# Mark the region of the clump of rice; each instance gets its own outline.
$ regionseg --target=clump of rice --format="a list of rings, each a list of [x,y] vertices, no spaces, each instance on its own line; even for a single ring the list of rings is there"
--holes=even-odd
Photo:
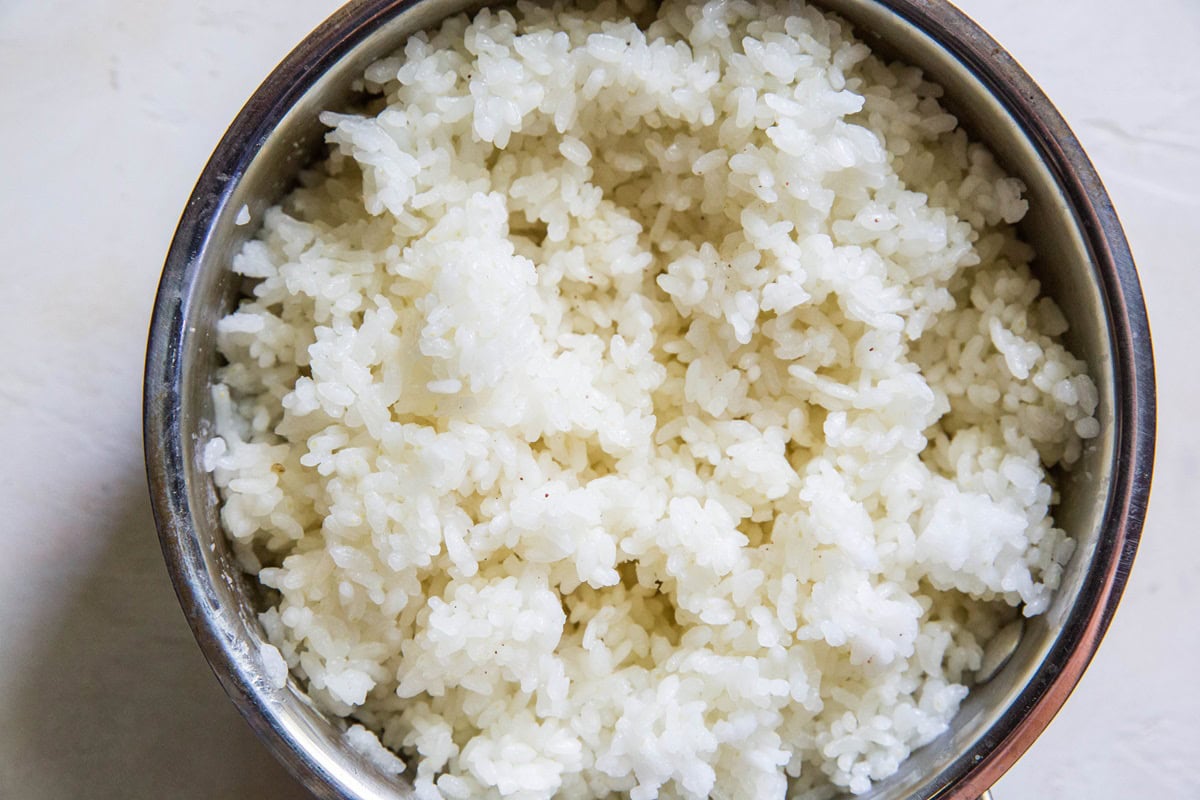
[[[917,69],[881,62],[840,21],[797,2],[668,2],[658,9],[604,2],[587,10],[529,5],[453,18],[367,70],[364,86],[379,99],[368,113],[323,115],[333,151],[233,261],[236,272],[255,280],[249,297],[217,327],[226,365],[217,390],[219,435],[204,453],[223,495],[222,521],[248,569],[271,591],[262,625],[287,666],[328,713],[355,720],[348,739],[385,773],[410,767],[418,798],[772,798],[842,788],[860,794],[948,727],[995,632],[1046,607],[1073,545],[1047,514],[1055,495],[1047,469],[1072,463],[1097,430],[1097,388],[1058,339],[1068,326],[1028,271],[1032,253],[1012,232],[1027,209],[1022,186],[965,135]]]

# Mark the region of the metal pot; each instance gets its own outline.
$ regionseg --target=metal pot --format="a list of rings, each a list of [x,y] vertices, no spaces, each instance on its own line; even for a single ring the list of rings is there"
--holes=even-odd
[[[1034,270],[1071,322],[1068,346],[1087,362],[1099,388],[1101,435],[1087,448],[1079,466],[1061,477],[1057,520],[1078,545],[1048,613],[1029,621],[1009,660],[989,681],[974,688],[945,735],[914,753],[897,774],[876,786],[867,798],[974,798],[987,789],[1034,741],[1066,699],[1092,657],[1111,618],[1133,561],[1145,511],[1153,459],[1155,396],[1150,335],[1139,284],[1124,234],[1098,176],[1061,116],[1010,55],[950,4],[931,0],[819,0],[819,5],[846,17],[874,50],[920,67],[946,89],[945,104],[1027,187],[1032,209],[1020,231],[1039,253]],[[219,362],[214,348],[216,320],[231,308],[240,285],[227,266],[254,228],[235,224],[243,203],[257,220],[292,187],[297,173],[319,153],[323,132],[317,112],[347,104],[353,82],[370,62],[397,49],[407,35],[473,5],[463,0],[358,0],[342,8],[301,43],[264,82],[232,124],[202,174],[184,212],[166,261],[150,331],[145,378],[144,437],[149,482],[165,561],[190,625],[220,682],[246,719],[282,762],[320,798],[407,798],[407,790],[381,775],[343,741],[341,725],[320,713],[293,682],[278,690],[268,682],[258,646],[264,641],[250,586],[228,549],[218,521],[218,497],[199,454],[212,429],[210,379]]]

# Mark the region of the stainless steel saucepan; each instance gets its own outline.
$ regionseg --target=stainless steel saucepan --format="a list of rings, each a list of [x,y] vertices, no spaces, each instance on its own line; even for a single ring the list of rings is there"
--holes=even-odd
[[[1021,67],[988,35],[948,3],[931,0],[820,0],[819,5],[846,17],[874,50],[916,65],[946,89],[945,104],[1027,187],[1032,210],[1020,230],[1037,251],[1036,274],[1070,319],[1069,347],[1087,361],[1099,388],[1101,432],[1074,470],[1062,477],[1057,520],[1078,542],[1049,612],[1028,622],[1009,660],[993,677],[972,691],[946,734],[914,754],[898,773],[865,796],[879,800],[976,799],[1030,746],[1073,690],[1110,622],[1134,558],[1149,490],[1155,428],[1155,390],[1149,330],[1137,275],[1120,225],[1099,178],[1063,119]],[[216,366],[214,323],[231,308],[240,284],[228,269],[232,256],[255,230],[235,224],[244,203],[257,220],[293,186],[298,172],[320,154],[323,131],[317,113],[349,104],[355,81],[369,63],[399,48],[406,36],[473,5],[461,0],[355,0],[340,10],[302,42],[263,83],[221,139],[185,210],[165,264],[150,333],[145,379],[144,432],[148,474],[162,548],[182,606],[213,671],[249,723],[279,758],[320,798],[408,798],[408,789],[382,775],[345,743],[340,723],[321,714],[294,683],[273,689],[259,652],[264,635],[255,615],[254,592],[232,557],[218,523],[218,496],[199,459],[213,425],[209,386]]]

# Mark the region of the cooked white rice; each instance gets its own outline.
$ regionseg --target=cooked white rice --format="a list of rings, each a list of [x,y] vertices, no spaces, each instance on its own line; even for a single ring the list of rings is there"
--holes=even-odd
[[[1073,545],[1047,514],[1055,495],[1046,469],[1072,463],[1097,431],[1097,388],[1057,339],[1068,326],[1027,269],[1032,254],[1010,227],[1027,212],[1022,187],[965,135],[917,69],[880,62],[840,21],[801,4],[729,2],[601,5],[589,11],[532,7],[453,18],[367,70],[364,86],[382,99],[365,114],[324,114],[333,153],[234,259],[234,270],[254,280],[252,295],[220,323],[219,433],[204,454],[224,497],[222,519],[247,568],[272,592],[262,621],[274,649],[267,668],[282,683],[278,655],[327,712],[356,721],[347,739],[385,773],[405,768],[368,733],[409,762],[419,798],[762,798],[864,791],[948,727],[993,635],[1018,614],[1044,611]]]

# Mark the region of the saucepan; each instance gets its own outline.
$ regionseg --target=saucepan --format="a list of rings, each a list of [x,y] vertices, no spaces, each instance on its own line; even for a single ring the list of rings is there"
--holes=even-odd
[[[1007,171],[1025,181],[1032,210],[1020,232],[1039,252],[1034,271],[1070,321],[1069,347],[1086,361],[1099,389],[1101,430],[1076,468],[1061,476],[1056,519],[1078,542],[1048,613],[1027,621],[1003,667],[969,694],[947,733],[909,757],[899,772],[864,796],[878,800],[977,798],[1032,744],[1067,698],[1094,654],[1116,608],[1133,561],[1148,499],[1154,445],[1155,393],[1150,334],[1139,283],[1126,239],[1099,177],[1060,114],[1013,58],[974,23],[948,3],[931,0],[820,0],[819,5],[846,18],[875,51],[914,64],[945,88],[945,104],[976,138],[988,144]],[[202,448],[212,433],[211,381],[220,361],[215,349],[215,322],[233,306],[240,285],[228,268],[233,255],[255,231],[244,219],[258,219],[296,183],[298,173],[321,153],[324,130],[317,114],[349,104],[356,80],[369,63],[400,48],[406,36],[474,5],[460,0],[358,0],[343,7],[300,44],[262,84],[222,138],[186,206],[164,268],[150,332],[145,379],[144,431],[148,477],[165,560],[184,611],[207,659],[232,700],[269,748],[317,797],[369,800],[408,797],[407,788],[379,772],[346,741],[341,723],[322,714],[293,680],[280,688],[264,664],[255,590],[245,578],[220,531],[217,491],[201,463]]]

